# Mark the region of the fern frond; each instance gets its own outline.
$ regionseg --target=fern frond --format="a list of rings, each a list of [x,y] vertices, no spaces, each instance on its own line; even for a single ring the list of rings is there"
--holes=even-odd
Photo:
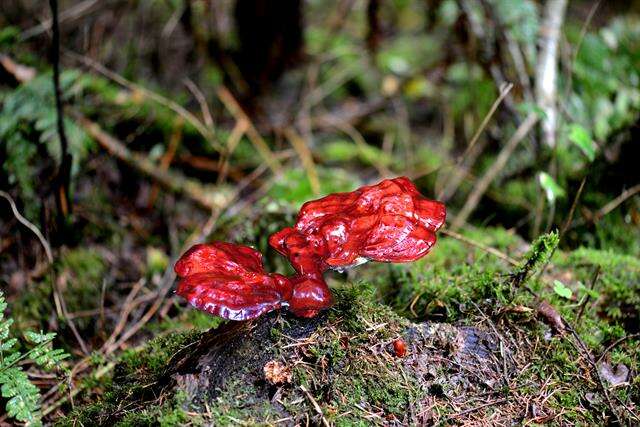
[[[12,367],[0,372],[0,392],[3,397],[8,399],[6,406],[7,414],[19,421],[26,422],[33,425],[37,420],[37,413],[39,409],[39,404],[40,394],[38,388],[30,382],[26,373],[20,367]]]

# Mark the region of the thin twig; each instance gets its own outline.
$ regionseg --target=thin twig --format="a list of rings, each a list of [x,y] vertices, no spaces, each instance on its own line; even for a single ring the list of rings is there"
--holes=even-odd
[[[630,198],[634,196],[640,192],[640,184],[639,184],[627,189],[614,199],[605,205],[596,213],[595,217],[596,221],[602,218],[614,210],[620,205]]]
[[[68,149],[69,145],[64,126],[64,113],[62,101],[62,93],[60,83],[60,33],[58,17],[58,0],[49,0],[52,17],[52,24],[53,34],[51,50],[52,51],[53,81],[55,101],[57,131],[59,139],[61,161],[56,176],[56,197],[58,208],[62,217],[66,217],[71,209],[69,202],[69,189],[72,159]]]
[[[597,222],[610,213],[627,200],[636,195],[640,193],[640,184],[638,184],[625,190],[618,196],[606,204],[595,213],[591,218],[591,222]],[[584,218],[580,218],[573,222],[568,228],[571,229],[584,224],[587,222]]]
[[[194,96],[198,102],[200,106],[204,120],[204,123],[210,128],[213,133],[214,129],[214,121],[209,107],[205,97],[201,90],[198,87],[192,80],[186,78],[184,82],[186,86]]]
[[[182,117],[189,123],[218,151],[222,149],[221,145],[217,140],[212,130],[208,127],[193,114],[180,105],[173,101],[136,83],[132,82],[120,75],[108,69],[93,59],[65,50],[65,54],[89,67],[111,80],[132,91],[139,93],[145,97],[157,103],[166,107]]]
[[[599,357],[597,358],[596,363],[599,363],[606,355],[608,353],[614,348],[623,342],[630,339],[640,338],[640,333],[634,333],[632,334],[626,335],[618,339],[612,343],[604,350],[603,351]]]
[[[300,385],[300,388],[305,394],[311,403],[316,412],[321,416],[322,422],[324,426],[329,427],[330,425],[328,421],[325,417],[321,408],[316,400],[306,388],[302,385]]]
[[[580,306],[578,313],[576,317],[576,324],[579,324],[585,308],[592,297],[588,293],[584,300]],[[589,290],[593,290],[598,279],[601,270],[601,266],[597,265],[595,269],[589,285]]]
[[[514,266],[518,266],[519,262],[513,258],[495,248],[489,246],[482,243],[466,237],[454,231],[447,229],[443,229],[439,231],[442,234],[448,236],[465,243],[478,248],[499,258],[505,261]]]
[[[248,137],[256,149],[272,170],[276,175],[280,175],[282,171],[282,167],[280,163],[274,155],[266,142],[254,126],[249,117],[244,111],[228,89],[222,86],[220,86],[216,92],[220,100],[237,121],[245,121],[248,125],[246,132]]]
[[[99,6],[107,2],[99,0],[85,0],[79,3],[78,3],[59,13],[59,22],[61,23],[77,19],[96,10],[95,6]],[[33,37],[38,36],[49,31],[52,27],[53,19],[47,19],[40,24],[30,28],[21,33],[18,38],[22,42],[23,42]]]
[[[473,164],[480,153],[474,153],[475,155],[467,162],[469,154],[476,144],[480,136],[488,124],[501,103],[509,93],[513,87],[513,83],[509,83],[500,90],[500,94],[493,104],[476,131],[464,152],[459,158],[454,167],[452,174],[448,175],[445,181],[445,186],[440,192],[437,198],[444,201],[448,200],[455,194],[461,183],[466,177]]]
[[[298,155],[307,174],[312,190],[315,195],[319,195],[321,190],[320,183],[313,159],[312,153],[301,136],[293,128],[289,127],[284,130],[284,133]]]
[[[116,340],[118,336],[124,329],[129,315],[135,306],[133,302],[137,294],[146,284],[146,280],[142,279],[134,285],[124,301],[123,307],[119,317],[118,323],[107,340],[103,344],[101,351],[111,348],[112,345]]]
[[[225,150],[221,154],[218,163],[218,174],[217,183],[220,184],[226,179],[229,173],[230,163],[230,158],[245,134],[249,126],[248,122],[244,120],[237,121],[226,142]]]
[[[189,179],[174,171],[161,169],[158,165],[139,153],[131,152],[123,143],[107,133],[96,123],[79,114],[74,114],[79,125],[105,149],[117,158],[152,179],[156,181],[169,190],[178,194],[182,194],[193,200],[199,205],[211,211],[229,202],[229,192],[222,188],[209,188],[196,181]]]
[[[453,221],[452,226],[453,230],[459,229],[467,220],[470,215],[475,209],[489,186],[504,167],[514,151],[519,144],[538,121],[538,116],[534,113],[530,113],[517,129],[511,138],[499,153],[495,161],[480,179],[475,184],[463,207]]]
[[[560,231],[559,235],[559,239],[562,239],[573,220],[573,217],[575,213],[576,208],[582,193],[586,182],[587,176],[585,176],[582,180],[573,201],[568,215]]]
[[[10,195],[4,191],[0,190],[0,195],[7,200],[11,207],[12,212],[18,221],[34,233],[39,240],[45,251],[46,256],[49,264],[53,264],[53,258],[52,253],[51,246],[37,227],[23,216],[19,212],[14,201]]]

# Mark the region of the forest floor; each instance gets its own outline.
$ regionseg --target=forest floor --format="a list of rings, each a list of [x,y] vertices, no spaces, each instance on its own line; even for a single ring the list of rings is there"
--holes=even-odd
[[[9,407],[15,389],[31,397],[31,408],[23,413],[52,425],[86,426],[193,425],[640,425],[640,54],[640,18],[630,2],[573,1],[553,43],[546,41],[548,17],[542,6],[564,1],[336,1],[334,8],[321,1],[295,2],[300,10],[266,8],[274,23],[293,18],[295,25],[272,25],[248,9],[233,11],[232,2],[150,1],[69,2],[61,15],[61,104],[68,143],[64,157],[52,80],[49,21],[40,1],[6,2],[0,13],[0,284],[8,305],[0,322],[0,408]],[[176,294],[175,262],[193,243],[217,240],[252,246],[264,254],[265,270],[291,274],[292,268],[267,244],[270,234],[293,224],[302,203],[333,192],[348,191],[394,176],[408,176],[424,196],[445,202],[449,218],[432,251],[418,262],[403,264],[370,263],[344,273],[326,273],[336,304],[313,319],[298,319],[283,309],[245,323],[227,322],[192,308]],[[535,89],[546,45],[560,46],[548,69],[557,71],[554,106],[541,106]],[[69,354],[52,367],[34,357],[29,331],[51,332],[45,344]],[[548,112],[558,115],[556,141],[547,141]],[[242,35],[241,15],[254,19]],[[0,411],[0,426],[17,417]]]

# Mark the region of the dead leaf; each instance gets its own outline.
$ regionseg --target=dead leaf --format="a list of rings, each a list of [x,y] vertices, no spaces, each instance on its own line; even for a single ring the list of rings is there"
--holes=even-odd
[[[623,364],[619,364],[613,367],[607,362],[602,362],[598,367],[599,372],[602,378],[608,382],[612,386],[616,386],[621,384],[627,382],[629,375],[629,369]]]
[[[537,307],[537,311],[559,334],[564,334],[565,330],[564,322],[561,316],[556,309],[552,306],[546,301],[542,301]]]
[[[278,384],[290,383],[292,379],[292,374],[290,368],[282,363],[276,360],[271,360],[264,365],[263,369],[265,376],[266,380],[270,383],[275,385]]]

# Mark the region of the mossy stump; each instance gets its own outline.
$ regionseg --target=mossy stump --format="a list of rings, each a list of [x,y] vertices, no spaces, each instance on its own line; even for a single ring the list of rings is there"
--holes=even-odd
[[[162,368],[155,359],[151,370],[144,362],[149,356],[142,353],[131,354],[115,368],[112,387],[103,401],[77,410],[65,422],[78,425],[89,419],[102,425],[192,424],[205,425],[271,424],[298,425],[364,425],[372,423],[390,425],[429,424],[443,417],[429,410],[438,399],[456,398],[469,391],[490,393],[501,386],[502,369],[512,369],[510,361],[502,359],[507,343],[500,345],[494,331],[477,327],[430,323],[414,324],[400,317],[388,308],[373,302],[368,292],[361,294],[354,288],[337,292],[337,305],[313,319],[297,318],[285,312],[274,312],[252,322],[228,323],[206,332],[181,335],[179,349],[167,353]],[[398,339],[407,344],[407,355],[400,357],[392,345]]]

